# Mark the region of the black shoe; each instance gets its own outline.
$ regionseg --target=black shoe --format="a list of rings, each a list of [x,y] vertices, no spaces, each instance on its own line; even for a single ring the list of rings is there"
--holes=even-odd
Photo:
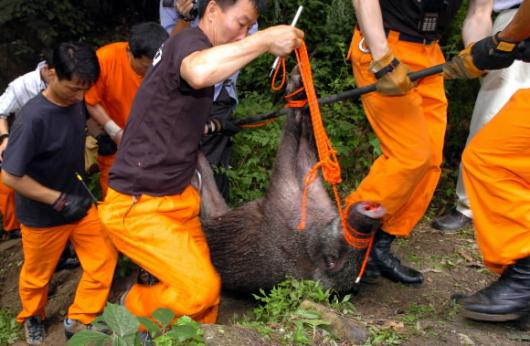
[[[396,282],[400,282],[406,284],[421,284],[423,281],[423,276],[421,272],[401,264],[399,259],[396,258],[391,252],[391,244],[396,237],[385,232],[380,228],[375,235],[374,242],[371,254],[374,264],[376,264],[382,276]]]
[[[20,229],[13,229],[15,230],[6,231],[2,230],[1,232],[0,230],[0,238],[1,240],[5,240],[20,239],[21,237],[21,233]]]
[[[447,233],[456,232],[463,228],[471,223],[471,219],[454,208],[453,210],[448,213],[441,215],[434,219],[431,225],[434,228],[438,230],[444,231]]]
[[[28,345],[40,345],[44,342],[45,332],[40,316],[34,316],[24,320],[24,329],[26,341]]]
[[[500,278],[485,288],[459,302],[462,306],[461,312],[464,317],[474,320],[500,322],[516,320],[527,315],[530,311],[530,257],[519,260],[513,265],[506,268]]]
[[[74,269],[75,268],[81,265],[75,251],[73,247],[70,242],[68,242],[63,251],[60,258],[55,270],[56,272],[62,270]]]
[[[55,271],[73,269],[81,265],[80,264],[78,257],[74,255],[73,257],[61,258],[57,266]]]
[[[143,285],[152,286],[159,282],[159,279],[154,276],[148,272],[144,269],[140,267],[139,270],[137,279],[137,283]]]
[[[15,230],[7,231],[7,232],[9,236],[9,239],[20,239],[21,237],[21,233],[20,229],[13,229]]]

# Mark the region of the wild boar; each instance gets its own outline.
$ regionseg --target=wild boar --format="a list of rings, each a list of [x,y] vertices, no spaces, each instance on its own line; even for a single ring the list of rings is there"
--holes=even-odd
[[[310,186],[308,193],[305,230],[301,231],[297,229],[301,213],[301,204],[304,187],[304,177],[317,161],[313,135],[307,111],[302,109],[290,110],[286,120],[278,149],[270,185],[263,198],[246,203],[230,210],[216,187],[211,168],[203,155],[199,159],[199,170],[202,176],[201,199],[201,219],[211,253],[213,263],[221,275],[223,288],[232,291],[246,292],[269,288],[288,277],[317,280],[327,287],[343,293],[354,289],[354,283],[366,251],[351,247],[345,240],[336,206],[328,194],[320,177]],[[377,229],[384,211],[379,206],[367,208],[362,203],[355,206],[348,219],[358,231],[369,234]],[[300,78],[295,72],[290,78],[288,92],[298,87]]]

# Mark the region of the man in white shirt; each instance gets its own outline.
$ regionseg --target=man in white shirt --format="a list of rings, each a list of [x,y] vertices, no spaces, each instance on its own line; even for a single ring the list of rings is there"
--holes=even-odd
[[[41,61],[35,70],[18,77],[9,84],[5,91],[0,97],[0,162],[8,141],[8,123],[7,119],[11,114],[16,113],[21,109],[23,105],[38,94],[45,88],[48,69],[46,61]]]

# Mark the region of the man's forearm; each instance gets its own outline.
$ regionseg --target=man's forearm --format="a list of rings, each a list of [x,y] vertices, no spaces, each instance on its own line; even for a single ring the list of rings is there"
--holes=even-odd
[[[525,0],[521,5],[518,11],[515,15],[513,19],[503,31],[499,34],[499,38],[510,41],[521,41],[526,39],[530,37],[530,0]]]
[[[464,45],[465,46],[478,41],[487,36],[491,35],[492,23],[491,15],[493,6],[493,0],[475,0],[470,2],[470,3],[466,18],[463,24],[462,34]]]
[[[389,50],[383,24],[382,15],[379,3],[379,0],[353,0],[357,21],[365,38],[365,42],[369,49],[374,60],[377,60],[384,56]]]
[[[92,105],[86,104],[87,109],[92,119],[94,119],[99,125],[103,127],[107,121],[111,120],[110,117],[102,106],[98,103],[99,104]]]
[[[193,88],[198,89],[213,85],[217,83],[225,80],[260,55],[267,51],[267,46],[262,43],[258,38],[262,31],[257,33],[242,40],[232,43],[217,46],[204,50],[193,53],[183,60],[181,68],[181,75]]]
[[[4,170],[2,170],[2,180],[4,184],[10,187],[22,195],[30,199],[47,204],[52,205],[60,196],[61,192],[48,188],[39,183],[33,179],[26,175],[19,177],[10,174]]]
[[[100,104],[91,105],[87,104],[87,109],[92,119],[104,129],[106,133],[114,139],[118,133],[122,130],[110,117],[104,107]]]

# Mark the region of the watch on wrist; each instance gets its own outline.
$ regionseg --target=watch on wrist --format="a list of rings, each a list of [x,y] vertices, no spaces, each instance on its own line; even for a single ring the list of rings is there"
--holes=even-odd
[[[393,58],[391,62],[387,65],[380,69],[376,71],[372,70],[371,72],[375,74],[376,79],[381,79],[384,75],[393,71],[399,64],[400,63],[398,59],[397,58]]]

